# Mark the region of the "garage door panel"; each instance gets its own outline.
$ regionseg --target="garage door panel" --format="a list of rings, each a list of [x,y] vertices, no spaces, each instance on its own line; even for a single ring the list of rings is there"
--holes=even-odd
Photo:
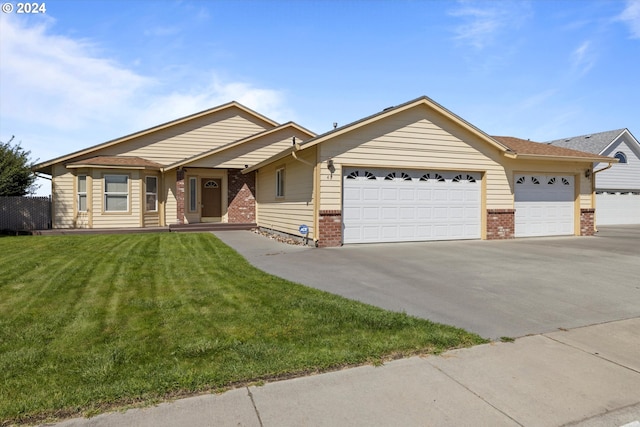
[[[540,175],[520,175],[515,177],[516,181],[515,200],[515,237],[562,235],[569,235],[574,234],[574,209],[575,201],[574,178],[570,176]]]
[[[382,169],[363,169],[345,168],[343,208],[344,243],[379,242],[480,238],[480,174],[472,173],[407,171]]]
[[[596,195],[596,225],[625,225],[640,224],[640,191],[623,191],[619,192],[612,191],[608,192],[598,192]]]
[[[357,198],[351,199],[348,200],[364,200],[375,201],[379,200],[379,189],[375,188],[364,188],[359,192],[362,195]]]

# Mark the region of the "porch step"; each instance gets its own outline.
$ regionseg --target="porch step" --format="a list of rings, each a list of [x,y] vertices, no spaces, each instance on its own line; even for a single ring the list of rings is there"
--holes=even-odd
[[[256,223],[197,223],[195,224],[173,224],[169,226],[170,232],[200,232],[213,231],[236,230],[252,230],[258,227]]]

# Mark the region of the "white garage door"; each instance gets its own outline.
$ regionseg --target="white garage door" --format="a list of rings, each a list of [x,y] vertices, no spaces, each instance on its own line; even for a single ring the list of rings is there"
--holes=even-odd
[[[515,237],[566,235],[574,235],[574,209],[575,189],[573,176],[537,175],[516,175],[515,204]]]
[[[480,238],[480,192],[480,174],[465,172],[419,171],[360,168],[345,168],[343,183],[343,243],[397,242],[410,241],[473,239]]]
[[[596,225],[602,225],[640,224],[640,192],[603,192],[596,194]]]

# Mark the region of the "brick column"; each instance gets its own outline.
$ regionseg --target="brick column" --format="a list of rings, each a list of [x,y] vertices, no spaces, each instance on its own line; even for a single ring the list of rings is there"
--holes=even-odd
[[[595,213],[595,209],[591,208],[582,208],[580,214],[580,232],[581,236],[593,236],[595,233],[595,226],[594,221]]]
[[[342,242],[342,225],[341,210],[321,210],[319,213],[318,247],[330,247],[341,246]]]
[[[177,211],[177,220],[178,224],[184,224],[185,214],[185,189],[184,170],[180,169],[176,173],[176,189]]]
[[[507,239],[511,239],[515,237],[515,209],[487,209],[487,240]]]
[[[256,218],[255,211],[256,207],[255,192],[255,171],[247,174],[242,174],[240,170],[228,170],[228,223],[256,223]]]

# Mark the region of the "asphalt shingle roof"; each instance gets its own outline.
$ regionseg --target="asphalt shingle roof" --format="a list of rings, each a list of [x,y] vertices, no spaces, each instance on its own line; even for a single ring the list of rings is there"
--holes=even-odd
[[[564,138],[546,142],[548,144],[555,146],[584,151],[596,154],[600,154],[617,137],[626,129],[618,129],[614,130],[577,136]]]
[[[69,166],[82,166],[86,165],[95,166],[121,166],[142,167],[154,169],[160,169],[163,165],[140,157],[120,156],[99,156],[90,158],[66,164]]]
[[[603,156],[594,156],[594,154],[582,151],[541,143],[531,141],[513,137],[505,136],[491,136],[496,140],[506,146],[517,154],[525,154],[547,156],[570,157],[578,157],[589,158],[600,157],[607,158]]]

